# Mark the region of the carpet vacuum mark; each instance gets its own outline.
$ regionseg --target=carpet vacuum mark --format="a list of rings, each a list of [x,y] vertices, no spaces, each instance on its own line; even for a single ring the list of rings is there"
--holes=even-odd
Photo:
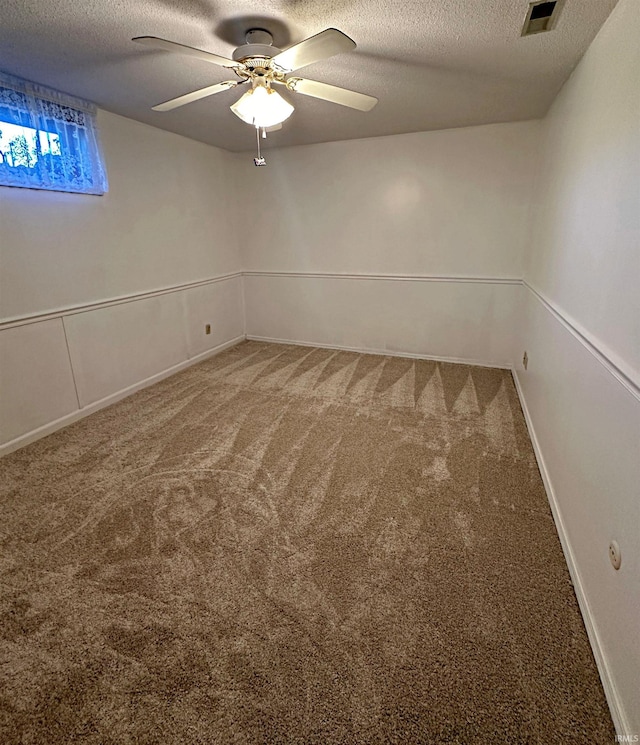
[[[236,743],[240,744],[425,743],[613,743],[614,731],[510,374],[502,370],[246,341],[0,460],[2,480],[0,742],[12,744]]]

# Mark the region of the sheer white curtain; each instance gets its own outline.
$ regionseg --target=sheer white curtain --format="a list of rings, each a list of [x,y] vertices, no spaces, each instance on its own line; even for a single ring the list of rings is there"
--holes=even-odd
[[[0,72],[0,184],[6,185],[96,194],[107,192],[108,182],[99,144],[96,120],[96,106],[87,102]]]

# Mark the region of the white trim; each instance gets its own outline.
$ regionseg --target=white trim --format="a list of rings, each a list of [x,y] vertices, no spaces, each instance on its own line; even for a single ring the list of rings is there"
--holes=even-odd
[[[273,271],[244,271],[242,275],[247,276],[283,277],[298,278],[339,279],[359,280],[392,281],[433,282],[467,283],[522,285],[522,280],[517,278],[459,276],[435,275],[418,275],[373,274],[351,273],[303,272]]]
[[[628,734],[631,729],[615,685],[585,591],[577,564],[564,523],[559,505],[526,401],[517,370],[513,369],[512,373],[515,385],[549,503],[582,616],[615,728],[618,734]]]
[[[637,374],[622,360],[576,321],[558,307],[525,280],[521,282],[545,308],[593,355],[604,368],[640,402],[640,381],[636,380]]]
[[[502,369],[512,369],[508,362],[503,365],[475,359],[467,358],[446,357],[404,352],[393,350],[329,344],[322,342],[314,342],[250,335],[246,335],[246,339],[250,341],[259,341],[269,343],[310,347],[352,352],[366,354],[436,361],[459,364],[463,364]]]
[[[245,340],[245,336],[241,335],[186,360],[116,392],[98,401],[76,410],[56,420],[20,436],[0,446],[0,457],[8,454],[33,442],[115,403],[142,389],[147,387],[221,352]]]
[[[39,313],[11,317],[0,321],[0,330],[25,325],[55,318],[78,314],[116,305],[132,302],[158,296],[182,291],[243,276],[243,272],[239,271],[232,273],[220,275],[205,279],[178,285],[168,286],[148,291],[113,297],[94,302],[67,306]]]
[[[78,410],[82,408],[74,368],[70,349],[64,317],[60,317],[60,321],[62,326],[64,337],[66,350],[73,383]]]
[[[244,278],[244,273],[242,273],[242,281],[240,286],[242,309],[242,315],[243,333],[246,339],[247,327],[246,299],[245,285]]]

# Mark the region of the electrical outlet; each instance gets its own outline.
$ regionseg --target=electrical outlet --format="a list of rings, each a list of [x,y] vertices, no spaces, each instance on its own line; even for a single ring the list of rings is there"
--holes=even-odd
[[[206,324],[205,327],[205,334],[207,334],[207,335],[211,333],[211,326],[210,324]]]
[[[525,351],[523,355],[522,363],[525,370],[527,370],[528,366],[528,353]]]
[[[609,554],[610,560],[614,569],[619,570],[621,565],[621,552],[617,543],[614,539],[610,544],[609,549]]]

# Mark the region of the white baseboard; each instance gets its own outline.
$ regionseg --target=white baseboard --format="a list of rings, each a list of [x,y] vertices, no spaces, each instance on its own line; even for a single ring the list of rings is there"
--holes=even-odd
[[[330,344],[322,342],[314,342],[258,336],[247,334],[246,340],[297,346],[313,347],[367,354],[428,360],[460,364],[464,364],[501,369],[511,369],[510,363],[498,364],[492,362],[467,358],[446,357],[403,352],[393,350]]]
[[[97,411],[107,407],[131,395],[136,392],[221,352],[243,341],[245,336],[241,335],[208,350],[178,364],[170,367],[132,385],[118,391],[98,401],[76,410],[58,419],[20,436],[0,446],[0,457],[10,453],[71,424]]]
[[[615,686],[590,607],[564,523],[559,505],[525,398],[516,369],[512,369],[513,378],[548,499],[565,558],[598,670],[616,731],[619,735],[630,734],[631,729]]]

